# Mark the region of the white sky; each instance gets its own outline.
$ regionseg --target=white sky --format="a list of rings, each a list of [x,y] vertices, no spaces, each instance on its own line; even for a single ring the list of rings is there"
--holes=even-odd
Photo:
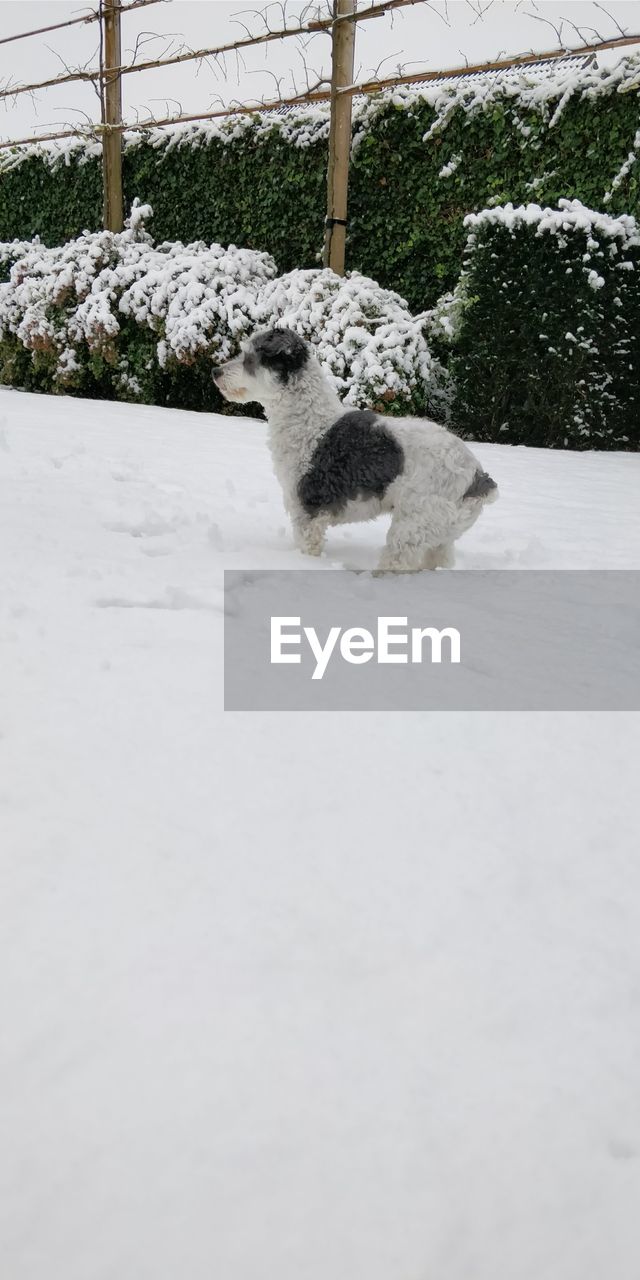
[[[390,76],[401,62],[410,70],[443,68],[502,56],[558,47],[553,26],[564,20],[563,42],[578,47],[579,38],[570,24],[578,26],[587,40],[618,35],[615,20],[631,34],[640,33],[640,0],[604,0],[606,13],[590,0],[495,0],[481,19],[466,0],[433,0],[431,8],[424,4],[358,25],[355,63],[361,78],[383,62],[382,72]],[[195,63],[123,77],[125,119],[135,119],[135,114],[163,116],[183,111],[210,110],[234,100],[254,101],[278,96],[277,78],[283,95],[304,84],[302,57],[295,39],[290,39],[244,52],[244,66],[228,57],[226,80],[220,68]],[[123,60],[130,60],[138,36],[148,39],[137,60],[161,57],[185,42],[192,47],[209,47],[239,38],[243,31],[232,19],[239,14],[253,32],[265,28],[261,15],[268,11],[272,28],[282,26],[281,6],[241,0],[172,0],[123,17]],[[63,61],[71,68],[96,64],[98,27],[95,23],[0,46],[0,80],[3,85],[44,79],[63,72]],[[5,140],[47,132],[99,114],[96,93],[87,85],[69,85],[39,92],[33,102],[28,96],[0,100],[0,136]],[[0,35],[4,36],[55,22],[86,12],[94,4],[80,5],[77,0],[0,0]],[[317,35],[305,54],[313,81],[325,66],[330,45],[327,35]],[[305,7],[297,0],[289,0],[287,12],[292,23]],[[447,11],[450,26],[442,19]]]

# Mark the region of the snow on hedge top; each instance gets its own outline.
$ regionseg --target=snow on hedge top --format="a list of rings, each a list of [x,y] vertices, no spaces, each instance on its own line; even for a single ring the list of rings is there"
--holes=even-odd
[[[625,247],[640,246],[640,237],[635,219],[629,215],[612,216],[589,209],[578,200],[560,199],[558,209],[544,208],[535,203],[515,207],[510,203],[467,215],[463,223],[472,233],[490,225],[500,225],[513,232],[522,226],[535,226],[538,234],[563,234],[569,232],[582,232],[590,236],[599,235],[608,240],[621,240]]]
[[[256,108],[255,113],[240,113],[214,120],[181,123],[163,128],[151,128],[124,136],[124,149],[130,150],[145,144],[168,154],[176,148],[199,147],[215,140],[229,145],[249,136],[254,141],[275,131],[287,142],[304,149],[314,142],[327,139],[329,132],[329,104],[318,105],[289,112],[264,112]],[[0,152],[0,173],[16,168],[26,160],[36,157],[41,159],[53,170],[73,162],[83,163],[101,156],[101,144],[93,138],[81,136],[53,142],[29,144]]]
[[[536,236],[550,235],[556,237],[558,246],[565,249],[571,236],[579,235],[578,248],[580,267],[593,291],[604,288],[605,278],[596,267],[608,261],[616,271],[635,271],[635,263],[624,256],[631,250],[640,248],[640,233],[635,219],[629,215],[614,217],[589,209],[577,200],[560,199],[558,209],[544,208],[535,203],[516,207],[510,203],[469,215],[463,221],[469,232],[465,253],[465,269],[453,297],[459,305],[452,307],[450,316],[445,308],[441,317],[435,310],[430,317],[431,327],[426,330],[434,337],[446,337],[445,327],[447,319],[451,320],[453,333],[461,317],[466,288],[466,271],[478,243],[478,234],[487,228],[499,226],[507,230],[513,237],[521,228],[535,228]]]
[[[434,110],[436,118],[424,136],[425,141],[442,130],[454,112],[460,108],[470,116],[489,110],[500,101],[507,101],[518,110],[535,110],[554,127],[568,102],[574,96],[591,99],[617,92],[640,91],[640,52],[622,57],[616,64],[607,67],[576,65],[573,59],[561,60],[551,67],[512,67],[501,72],[464,76],[447,80],[437,80],[421,85],[398,87],[377,95],[363,104],[357,115],[354,143],[390,101],[396,108],[410,111],[424,102]],[[526,141],[526,125],[521,130]]]
[[[465,250],[465,265],[454,291],[443,295],[432,309],[424,313],[423,326],[427,340],[436,357],[457,340],[468,307],[473,305],[473,286],[469,285],[474,256],[478,249],[487,248],[482,232],[493,227],[505,228],[513,237],[522,229],[534,229],[536,236],[549,235],[555,237],[557,247],[565,249],[570,243],[589,286],[596,292],[607,283],[601,271],[610,276],[612,269],[616,274],[616,290],[625,291],[625,276],[636,271],[635,252],[628,258],[629,251],[640,249],[640,229],[635,219],[627,214],[614,217],[589,209],[577,200],[560,199],[558,208],[545,208],[535,203],[515,207],[510,203],[467,215],[463,222],[469,233]],[[504,272],[509,270],[509,257],[501,252],[496,273],[499,288],[504,288]],[[497,260],[490,240],[488,247],[493,260]],[[579,237],[575,243],[571,242],[571,235]]]
[[[482,73],[392,88],[368,97],[355,97],[353,147],[357,146],[378,116],[390,106],[410,112],[424,102],[435,111],[435,119],[425,135],[425,141],[443,129],[457,108],[471,115],[490,110],[498,101],[509,102],[516,111],[534,110],[553,127],[571,98],[577,96],[591,99],[618,92],[640,91],[640,52],[623,56],[614,66],[582,65],[572,58],[560,59],[554,65],[513,67],[500,72]],[[230,144],[249,136],[254,140],[274,132],[293,145],[302,149],[329,136],[329,104],[321,103],[283,110],[236,114],[213,120],[179,124],[128,135],[125,139],[126,150],[146,144],[166,153],[177,147],[199,147],[213,140]],[[57,142],[25,145],[0,152],[0,172],[6,171],[37,155],[53,169],[75,160],[82,163],[101,154],[100,143],[93,138],[83,137]],[[526,144],[527,126],[521,122],[521,132]]]

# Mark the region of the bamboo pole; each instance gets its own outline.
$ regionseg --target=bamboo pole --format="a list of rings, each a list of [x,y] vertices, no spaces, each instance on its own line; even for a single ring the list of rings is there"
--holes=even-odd
[[[323,263],[340,275],[344,275],[346,238],[349,164],[351,143],[352,95],[339,93],[353,83],[355,27],[352,21],[337,21],[337,19],[353,14],[355,10],[355,0],[334,0],[334,24],[332,30],[332,75],[331,86],[329,152],[327,176],[327,211]]]
[[[121,23],[120,18],[121,0],[103,0],[103,29],[101,99],[104,130],[102,139],[103,157],[104,228],[114,232],[121,232],[123,225],[122,154],[122,102],[121,77],[118,69],[121,63]]]

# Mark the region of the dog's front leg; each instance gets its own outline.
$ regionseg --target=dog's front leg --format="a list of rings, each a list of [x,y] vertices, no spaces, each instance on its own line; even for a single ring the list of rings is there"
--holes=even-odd
[[[320,515],[311,517],[302,512],[294,512],[291,517],[295,543],[299,550],[308,555],[318,556],[322,553],[328,521],[325,517]]]

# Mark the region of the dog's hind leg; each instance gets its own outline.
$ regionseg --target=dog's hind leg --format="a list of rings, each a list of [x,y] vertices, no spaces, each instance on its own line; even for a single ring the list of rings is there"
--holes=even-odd
[[[455,552],[453,543],[448,543],[429,550],[425,553],[422,568],[426,570],[434,570],[438,568],[452,569],[455,564]]]
[[[415,572],[426,568],[449,567],[457,510],[456,505],[444,499],[432,499],[426,508],[406,511],[396,508],[388,532],[386,542],[378,566],[380,571],[394,571]]]
[[[292,518],[292,524],[295,543],[299,550],[308,555],[319,556],[322,552],[326,531],[329,523],[327,518],[323,515],[311,517],[302,513],[296,513]]]

